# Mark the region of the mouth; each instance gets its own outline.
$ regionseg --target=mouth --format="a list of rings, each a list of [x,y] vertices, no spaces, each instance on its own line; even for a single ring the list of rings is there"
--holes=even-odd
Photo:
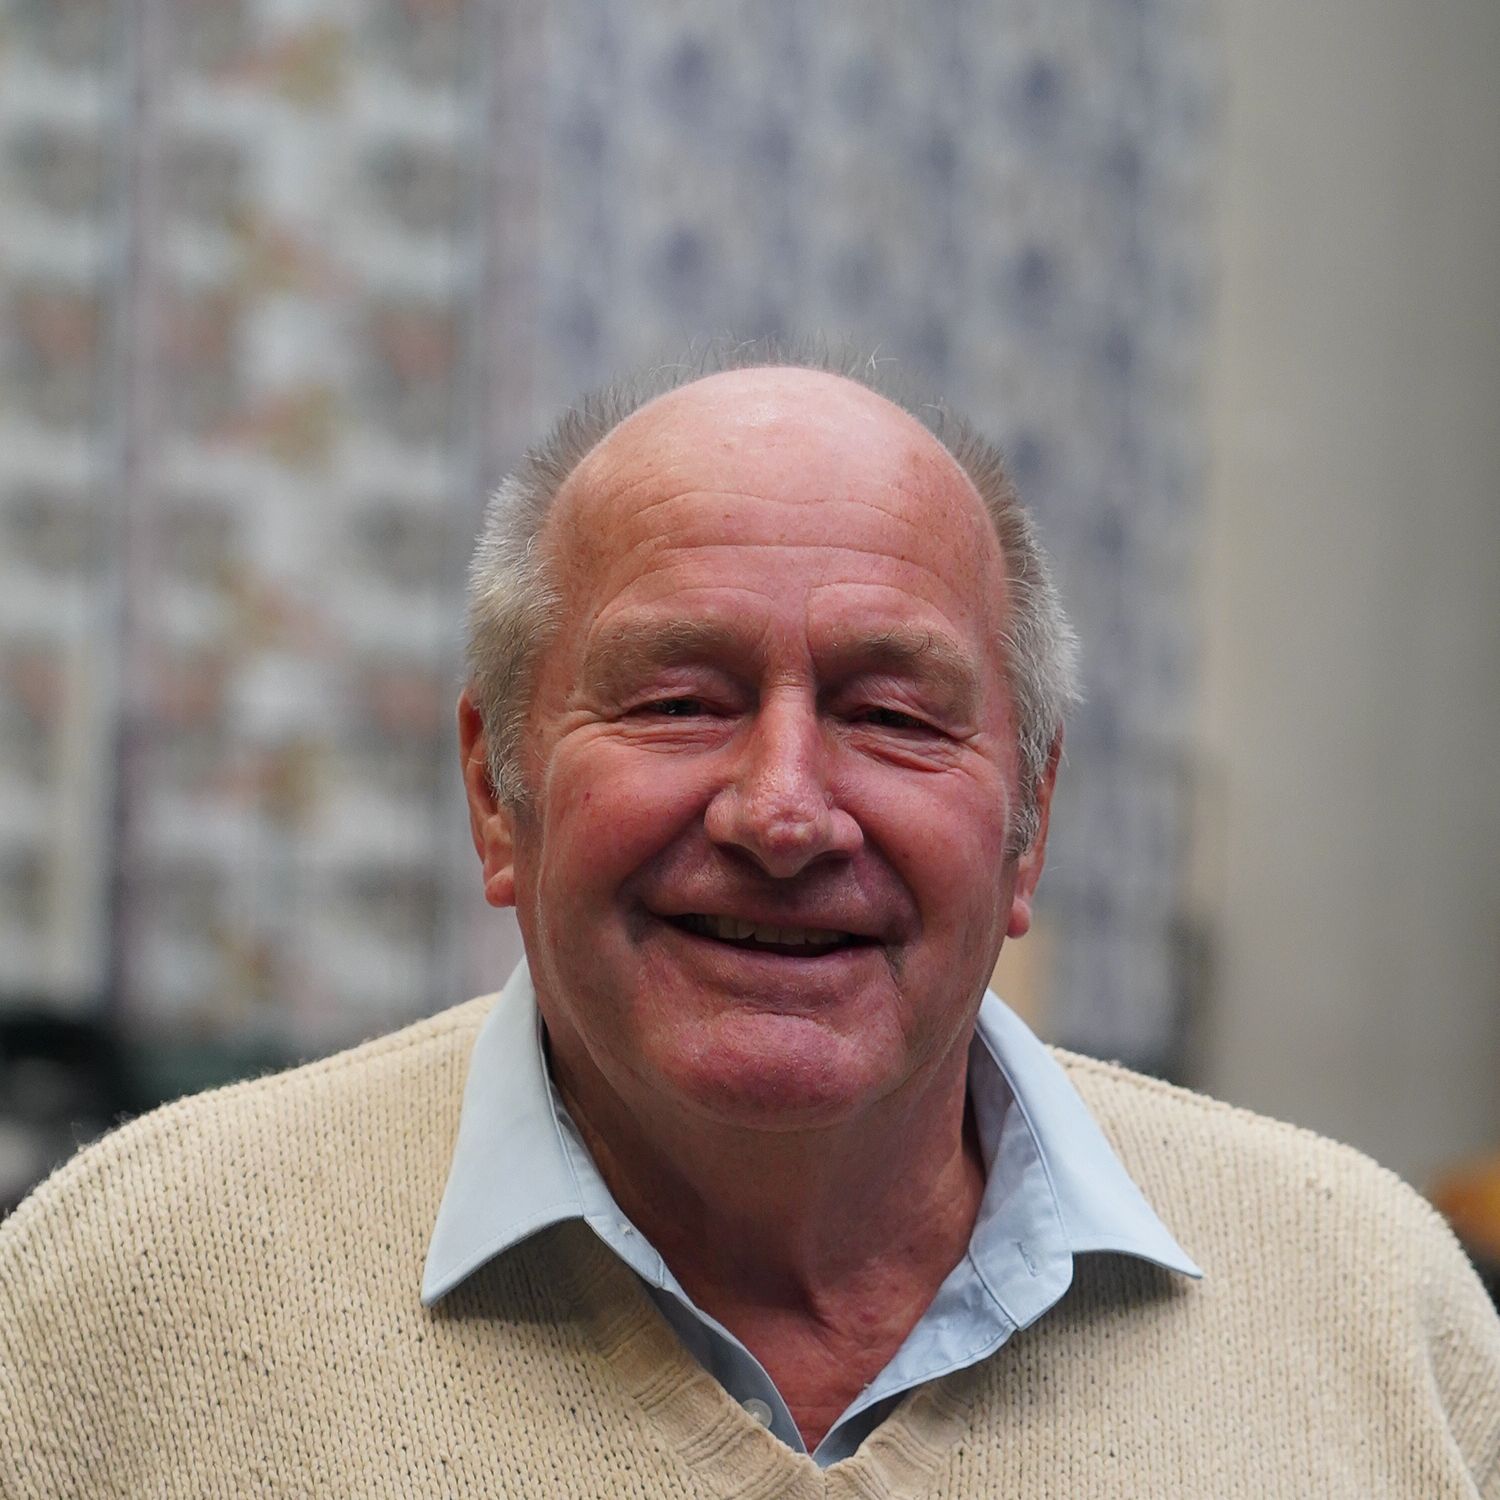
[[[688,913],[667,918],[670,925],[694,936],[744,950],[798,957],[816,957],[853,948],[874,946],[874,940],[866,936],[832,929],[762,924],[732,917]]]

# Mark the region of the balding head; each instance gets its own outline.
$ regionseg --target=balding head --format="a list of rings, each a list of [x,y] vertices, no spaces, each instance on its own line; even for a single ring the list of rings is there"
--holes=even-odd
[[[845,376],[808,368],[767,365],[710,374],[656,397],[622,420],[580,461],[559,492],[559,498],[595,488],[627,454],[637,463],[669,470],[689,456],[743,455],[753,447],[764,472],[801,475],[810,498],[833,492],[856,463],[875,473],[907,470],[916,478],[943,477],[970,496],[977,511],[984,507],[970,478],[928,428],[890,398]]]
[[[601,495],[611,495],[615,524],[635,528],[607,545],[649,546],[666,519],[658,509],[631,518],[631,497],[657,496],[661,479],[707,494],[713,490],[715,458],[753,464],[759,478],[818,503],[874,485],[932,482],[931,525],[969,551],[976,570],[993,561],[986,583],[995,596],[995,631],[1012,699],[1023,810],[1043,774],[1074,692],[1074,644],[1029,518],[1020,507],[997,451],[963,422],[933,403],[904,400],[876,389],[879,369],[868,361],[839,362],[752,346],[722,352],[696,366],[666,368],[615,386],[570,408],[549,437],[503,482],[491,503],[470,574],[469,693],[483,719],[493,780],[502,799],[521,806],[528,792],[520,746],[539,660],[567,608],[567,575],[605,541],[587,516]],[[1017,836],[1026,843],[1035,823],[1022,817]]]

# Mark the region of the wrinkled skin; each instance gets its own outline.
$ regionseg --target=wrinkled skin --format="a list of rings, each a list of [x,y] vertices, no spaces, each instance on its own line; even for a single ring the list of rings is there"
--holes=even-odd
[[[651,403],[609,435],[569,479],[544,536],[562,587],[566,622],[542,660],[526,733],[527,810],[498,807],[483,770],[483,730],[467,700],[460,708],[473,827],[491,902],[516,905],[558,1073],[575,1107],[598,1122],[629,1119],[660,1140],[697,1124],[763,1132],[853,1129],[882,1109],[909,1119],[952,1108],[980,995],[1004,937],[1026,932],[1046,830],[1023,856],[1006,855],[1018,799],[1013,726],[999,641],[1005,600],[999,545],[969,481],[932,437],[900,410],[853,383],[806,371],[754,370],[712,377]],[[821,952],[793,944],[757,951],[684,927],[693,914],[858,938]]]

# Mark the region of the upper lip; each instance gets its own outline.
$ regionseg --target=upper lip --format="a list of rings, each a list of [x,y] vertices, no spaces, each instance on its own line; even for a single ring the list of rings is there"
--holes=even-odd
[[[830,931],[872,941],[885,941],[885,931],[881,925],[868,916],[822,911],[775,911],[747,904],[730,906],[721,902],[701,905],[684,905],[670,909],[658,908],[653,914],[668,921],[693,915],[722,919],[731,919],[762,927]]]

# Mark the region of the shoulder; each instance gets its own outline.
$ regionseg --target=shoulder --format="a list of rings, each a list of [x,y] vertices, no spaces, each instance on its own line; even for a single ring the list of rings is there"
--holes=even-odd
[[[471,1042],[491,1001],[478,999],[318,1061],[177,1100],[115,1129],[74,1156],[29,1195],[0,1227],[0,1294],[13,1289],[14,1278],[37,1260],[86,1262],[110,1243],[130,1242],[155,1229],[169,1241],[187,1224],[277,1212],[293,1219],[339,1177],[357,1188],[363,1164],[381,1162],[398,1170],[406,1167],[404,1143],[443,1135],[442,1166],[456,1120]]]
[[[194,1165],[222,1167],[225,1152],[248,1152],[284,1156],[311,1145],[308,1127],[346,1125],[364,1131],[388,1121],[410,1124],[415,1116],[441,1115],[454,1101],[455,1086],[460,1092],[472,1041],[493,998],[485,996],[316,1061],[179,1099],[120,1126],[79,1152],[29,1195],[0,1229],[7,1236],[24,1235],[36,1220],[55,1216],[81,1195],[122,1172],[150,1175],[153,1162],[181,1171]]]
[[[1394,1233],[1452,1240],[1437,1211],[1397,1175],[1354,1148],[1311,1131],[1106,1062],[1055,1049],[1054,1053],[1126,1166],[1150,1197],[1197,1205],[1200,1213],[1270,1213],[1273,1219],[1353,1216],[1386,1223]]]
[[[1500,1474],[1500,1320],[1460,1244],[1433,1207],[1394,1173],[1348,1145],[1107,1063],[1059,1051],[1053,1052],[1145,1196],[1207,1275],[1199,1293],[1205,1316],[1224,1318],[1223,1327],[1261,1330],[1266,1358],[1313,1358],[1325,1382],[1334,1382],[1340,1365],[1386,1375],[1405,1365],[1414,1389],[1435,1389],[1450,1430],[1476,1474]]]
[[[243,1411],[359,1361],[416,1308],[422,1255],[441,1194],[471,1047],[488,1002],[478,1000],[315,1063],[176,1101],[110,1133],[59,1169],[0,1226],[0,1491],[81,1494],[84,1469],[114,1494],[110,1464],[140,1462],[172,1433],[196,1432],[208,1452],[227,1452],[247,1429],[216,1425],[223,1414]]]
[[[1295,1302],[1359,1298],[1411,1325],[1442,1323],[1459,1306],[1500,1355],[1500,1327],[1475,1271],[1446,1223],[1428,1201],[1390,1170],[1346,1144],[1112,1064],[1057,1050],[1055,1054],[1141,1191],[1213,1281],[1216,1275]]]

